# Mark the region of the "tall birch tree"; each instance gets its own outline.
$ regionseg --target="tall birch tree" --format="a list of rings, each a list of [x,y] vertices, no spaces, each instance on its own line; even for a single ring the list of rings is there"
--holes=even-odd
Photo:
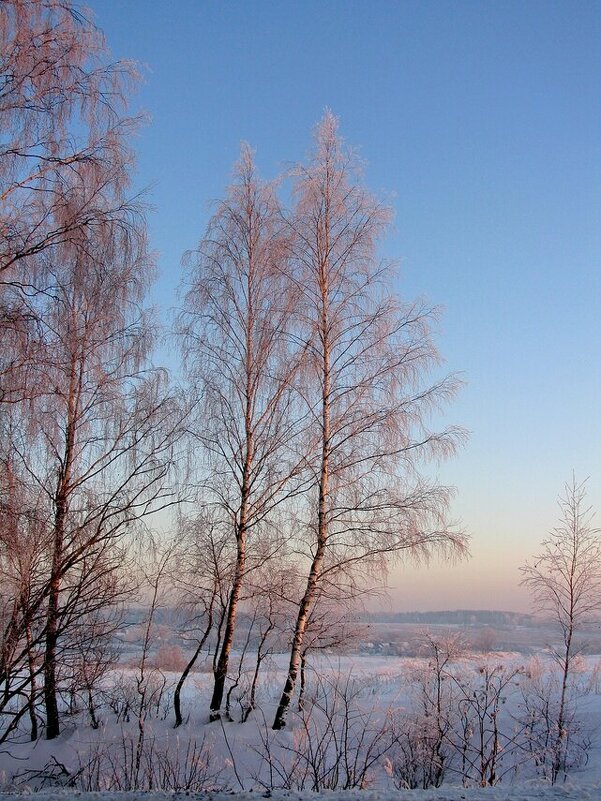
[[[315,148],[308,164],[297,168],[294,187],[296,206],[288,220],[293,276],[300,294],[297,337],[308,344],[301,392],[313,424],[304,445],[311,461],[313,485],[307,501],[306,580],[296,619],[287,677],[272,727],[282,729],[297,681],[307,626],[320,584],[341,580],[353,570],[381,569],[386,555],[428,557],[433,553],[462,554],[465,548],[465,537],[448,525],[446,518],[450,490],[419,475],[420,461],[452,455],[462,433],[454,428],[434,432],[428,428],[428,414],[451,399],[458,383],[451,377],[427,383],[428,372],[440,361],[431,337],[431,324],[437,313],[422,302],[403,304],[393,293],[390,268],[378,259],[376,248],[389,223],[391,214],[361,184],[354,155],[339,138],[336,118],[328,111],[316,129]]]
[[[39,388],[31,405],[16,407],[13,414],[24,422],[12,443],[13,458],[23,482],[36,496],[35,520],[45,542],[47,571],[38,578],[37,592],[24,612],[28,617],[42,615],[44,698],[46,713],[46,736],[51,740],[60,733],[59,707],[61,638],[76,621],[95,608],[102,588],[114,586],[108,575],[116,575],[124,560],[121,546],[143,518],[171,501],[167,478],[172,459],[175,407],[165,390],[163,373],[149,369],[148,356],[152,345],[151,320],[141,305],[149,273],[145,249],[130,251],[123,239],[102,236],[97,242],[88,238],[86,257],[82,247],[63,249],[63,261],[55,270],[56,286],[51,304],[40,318],[44,339],[44,358],[33,367]]]
[[[0,421],[3,435],[0,451],[0,530],[3,561],[12,582],[28,578],[19,590],[3,633],[1,672],[7,709],[19,694],[23,660],[42,666],[47,738],[59,734],[60,656],[77,621],[103,603],[108,603],[122,554],[121,545],[143,516],[169,500],[165,481],[171,458],[174,406],[164,391],[164,375],[148,369],[152,322],[143,308],[144,293],[153,274],[152,260],[148,258],[144,217],[138,202],[127,197],[132,163],[129,135],[138,123],[127,115],[127,96],[137,73],[129,62],[110,63],[102,33],[69,0],[4,0],[0,5],[0,245]],[[17,543],[32,565],[11,559],[11,542]]]
[[[189,271],[184,318],[184,353],[199,404],[194,436],[206,458],[200,483],[205,501],[222,512],[236,544],[236,563],[229,595],[225,627],[214,675],[214,689],[210,704],[210,718],[219,718],[229,667],[239,601],[245,576],[257,561],[249,559],[249,536],[265,560],[278,549],[275,517],[282,504],[300,491],[302,480],[302,458],[295,456],[291,445],[300,422],[291,414],[294,400],[290,377],[295,374],[297,357],[288,338],[289,322],[295,299],[284,270],[288,247],[282,224],[282,218],[274,187],[258,180],[250,147],[244,146],[225,200],[219,203],[198,250],[187,257]]]

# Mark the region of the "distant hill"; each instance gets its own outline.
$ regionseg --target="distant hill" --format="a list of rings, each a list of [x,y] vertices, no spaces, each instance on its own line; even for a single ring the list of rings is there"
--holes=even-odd
[[[477,626],[528,626],[537,625],[537,620],[530,614],[492,610],[440,610],[442,611],[419,612],[373,613],[368,616],[369,620],[376,622],[389,623],[446,625]]]

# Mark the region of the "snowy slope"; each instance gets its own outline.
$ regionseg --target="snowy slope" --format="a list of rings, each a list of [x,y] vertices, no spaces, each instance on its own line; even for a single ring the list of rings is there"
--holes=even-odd
[[[197,799],[204,801],[250,801],[267,798],[277,801],[341,801],[353,799],[363,801],[545,801],[565,799],[572,801],[601,801],[601,683],[598,670],[598,656],[582,663],[583,676],[591,686],[579,705],[583,721],[591,734],[591,746],[586,762],[571,772],[566,782],[552,787],[532,771],[525,771],[516,776],[510,770],[497,787],[462,787],[460,775],[449,773],[442,788],[426,790],[393,790],[384,765],[378,763],[370,772],[368,786],[363,790],[325,790],[322,794],[278,789],[263,791],[267,761],[260,759],[261,743],[270,731],[268,724],[282,679],[282,666],[275,659],[264,675],[258,700],[261,708],[244,724],[226,722],[223,727],[206,722],[206,712],[211,684],[211,674],[197,673],[191,679],[185,693],[186,724],[174,730],[168,692],[157,713],[145,721],[145,735],[148,743],[157,743],[150,757],[154,760],[167,752],[185,758],[188,741],[204,743],[211,761],[207,776],[216,768],[216,782],[207,781],[197,787],[229,788],[208,793],[143,791],[129,792],[106,791],[95,793],[74,790],[45,783],[38,792],[31,793],[38,785],[32,775],[55,760],[68,769],[69,775],[59,777],[58,785],[68,783],[82,764],[111,745],[119,752],[127,734],[130,749],[134,745],[137,728],[135,719],[126,724],[115,721],[113,712],[105,709],[100,729],[93,731],[82,714],[68,719],[59,740],[14,743],[0,750],[0,789],[0,801],[15,799],[19,790],[31,794],[36,801],[71,801],[174,801],[178,799]],[[358,700],[379,714],[389,710],[400,711],[409,706],[408,677],[422,660],[357,656],[315,660],[313,668],[320,675],[352,675],[361,691]],[[497,653],[487,659],[507,665],[527,663],[531,673],[534,665],[521,655]],[[292,745],[298,732],[292,719],[290,726],[274,740],[284,747]],[[479,657],[466,658],[461,669],[474,671],[488,660]],[[508,698],[509,711],[515,711],[520,693],[515,688]],[[168,687],[176,678],[176,674],[168,675]],[[278,752],[274,749],[271,753],[277,760]],[[155,783],[149,786],[174,786]],[[129,678],[127,669],[122,678]]]

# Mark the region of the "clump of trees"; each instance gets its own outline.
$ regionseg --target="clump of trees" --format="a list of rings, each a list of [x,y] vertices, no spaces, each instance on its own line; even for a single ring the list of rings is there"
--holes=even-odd
[[[274,651],[290,654],[274,718],[261,729],[256,786],[317,789],[365,787],[379,768],[399,787],[439,787],[450,774],[467,784],[494,785],[526,763],[553,783],[585,757],[588,743],[575,715],[577,633],[601,607],[601,549],[582,486],[573,480],[560,500],[561,522],[522,573],[539,609],[552,617],[562,637],[552,651],[556,671],[487,662],[466,667],[460,640],[424,636],[424,662],[409,678],[414,705],[399,715],[367,707],[364,687],[347,676],[330,681],[311,672],[311,653],[344,645],[351,635],[353,604],[374,587],[392,559],[459,558],[466,553],[466,535],[448,520],[452,490],[428,479],[423,466],[452,455],[464,439],[461,429],[431,427],[459,386],[455,377],[442,375],[432,332],[439,312],[423,301],[406,302],[397,297],[394,268],[377,254],[392,213],[366,189],[355,155],[338,133],[338,121],[329,110],[317,126],[309,158],[270,184],[258,176],[252,149],[244,144],[230,184],[198,245],[185,259],[183,302],[175,331],[187,373],[176,400],[166,373],[151,366],[156,324],[144,301],[155,270],[147,247],[144,209],[128,190],[133,161],[129,137],[140,121],[127,113],[127,98],[137,77],[133,64],[109,61],[102,35],[81,12],[64,0],[4,0],[0,13],[0,273],[0,743],[59,736],[65,715],[83,712],[94,730],[107,714],[124,727],[122,739],[84,757],[74,772],[55,760],[30,778],[68,783],[89,789],[204,789],[222,786],[209,742],[189,740],[186,751],[156,742],[149,721],[173,714],[176,729],[188,721],[184,688],[199,664],[206,661],[213,680],[207,718],[219,722],[237,783],[244,788],[222,720],[246,722],[261,707],[261,673]],[[129,678],[106,680],[120,657],[114,641],[137,589],[145,610],[139,623],[141,653]],[[181,648],[164,645],[152,654],[163,607],[176,610]],[[162,546],[145,522],[181,497]],[[298,736],[292,742],[277,734],[291,716]],[[172,693],[167,692],[169,669],[178,670]],[[289,203],[283,204],[278,188],[287,181]]]
[[[54,761],[26,777],[96,789],[211,789],[222,786],[209,739],[189,740],[186,750],[157,742],[147,721],[172,715],[179,732],[189,717],[183,688],[203,661],[212,675],[208,720],[219,721],[235,779],[244,788],[223,720],[247,722],[261,707],[261,674],[274,651],[290,655],[272,721],[263,721],[254,786],[310,789],[365,787],[380,769],[399,787],[437,787],[451,774],[467,784],[494,785],[526,763],[554,783],[586,755],[587,739],[578,726],[574,703],[578,632],[601,607],[601,549],[582,486],[572,480],[560,501],[561,522],[522,573],[539,609],[552,617],[562,637],[552,651],[556,671],[487,662],[467,668],[460,639],[423,639],[424,663],[408,677],[414,704],[401,715],[367,706],[364,687],[347,676],[328,680],[311,672],[311,653],[344,645],[353,632],[352,604],[371,591],[392,559],[461,558],[466,552],[466,535],[448,520],[452,490],[427,477],[423,466],[451,456],[464,439],[461,429],[431,426],[458,389],[456,377],[442,375],[433,336],[438,309],[398,298],[394,269],[377,254],[392,213],[366,189],[355,155],[338,133],[338,121],[329,110],[318,125],[308,159],[271,184],[259,178],[252,149],[244,144],[230,185],[216,207],[197,248],[186,255],[183,300],[175,331],[186,371],[176,399],[165,372],[151,366],[157,325],[144,300],[155,269],[147,247],[144,209],[128,190],[133,162],[129,136],[139,123],[126,109],[137,76],[134,64],[109,61],[101,31],[65,0],[4,0],[0,5],[0,487],[0,742],[59,737],[65,716],[82,712],[97,730],[105,714],[124,727],[122,739],[83,757],[76,771]],[[120,658],[114,641],[137,590],[144,610],[138,622],[141,652],[130,677],[106,680]],[[166,645],[151,653],[164,606],[177,610],[178,633],[188,652]],[[156,542],[146,521],[182,496],[168,523],[165,545]],[[293,716],[296,740],[277,734]],[[169,669],[178,669],[172,693],[167,692]],[[278,188],[286,181],[290,202],[284,205]]]
[[[149,650],[161,582],[179,596],[181,636],[191,647],[173,696],[176,726],[184,724],[183,688],[197,662],[211,649],[213,685],[208,717],[248,719],[256,708],[260,670],[273,650],[287,650],[291,656],[272,728],[284,728],[291,705],[305,706],[309,654],[338,643],[347,635],[348,605],[370,589],[392,558],[462,557],[467,538],[447,519],[451,490],[426,477],[422,465],[452,455],[464,436],[459,428],[433,429],[430,421],[452,398],[459,384],[453,376],[441,376],[433,334],[438,312],[423,301],[405,303],[396,295],[394,270],[377,255],[392,214],[365,187],[354,153],[339,136],[337,119],[328,110],[316,129],[311,156],[273,184],[259,178],[251,149],[244,145],[230,184],[198,245],[185,259],[184,297],[175,332],[187,372],[177,400],[165,372],[151,365],[157,325],[145,302],[155,269],[148,250],[143,205],[129,193],[134,160],[129,141],[140,120],[128,113],[128,99],[137,79],[135,64],[110,61],[103,36],[82,11],[64,0],[7,0],[0,4],[0,295],[0,743],[23,736],[57,738],[65,715],[83,706],[94,729],[100,727],[102,683],[118,657],[113,642],[133,593],[160,566],[141,597],[152,597],[135,692],[127,701],[104,698],[122,720],[133,715],[140,726],[133,754],[135,773],[143,762],[145,704],[151,695]],[[146,520],[174,502],[183,486],[187,500],[169,520],[166,551],[155,550]],[[291,203],[283,205],[278,186],[289,180]]]
[[[334,597],[348,601],[369,587],[368,577],[384,570],[388,557],[429,558],[434,552],[455,558],[465,552],[465,535],[447,522],[450,489],[424,479],[419,464],[451,455],[463,437],[456,427],[437,432],[428,427],[430,412],[444,406],[458,388],[453,376],[427,381],[439,358],[430,334],[437,312],[422,302],[403,304],[394,293],[392,267],[378,259],[377,246],[390,221],[390,212],[363,187],[355,156],[338,135],[336,118],[328,111],[315,131],[315,146],[308,162],[291,172],[293,207],[281,208],[273,187],[258,180],[251,152],[245,145],[226,199],[220,202],[198,249],[187,259],[186,304],[181,318],[185,358],[189,365],[191,402],[197,402],[192,435],[207,459],[198,469],[202,497],[229,528],[236,553],[211,707],[211,718],[219,717],[229,666],[238,606],[245,584],[266,560],[288,561],[298,578],[288,672],[273,725],[282,729],[302,665],[310,621],[316,617],[316,605]]]

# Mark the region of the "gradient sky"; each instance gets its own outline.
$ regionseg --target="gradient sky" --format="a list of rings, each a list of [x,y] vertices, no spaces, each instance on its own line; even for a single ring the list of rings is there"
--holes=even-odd
[[[115,56],[145,63],[145,82],[134,103],[152,118],[139,137],[136,188],[151,188],[150,238],[159,255],[160,278],[152,296],[167,316],[175,302],[182,253],[197,244],[209,216],[209,202],[222,194],[243,139],[257,149],[257,161],[264,178],[274,177],[286,164],[303,159],[310,147],[312,128],[328,106],[341,118],[341,132],[367,162],[366,182],[374,192],[389,199],[395,211],[395,228],[382,244],[382,254],[400,261],[399,292],[409,299],[421,294],[445,308],[437,342],[450,370],[461,372],[467,384],[445,418],[470,430],[470,441],[458,458],[440,468],[440,477],[458,488],[454,512],[472,536],[472,560],[456,567],[399,568],[389,576],[393,609],[481,608],[527,609],[528,597],[519,587],[518,567],[535,551],[557,517],[556,497],[573,472],[588,480],[590,502],[601,512],[601,2],[516,1],[466,2],[328,0],[289,2],[170,0],[91,0],[89,4]]]

